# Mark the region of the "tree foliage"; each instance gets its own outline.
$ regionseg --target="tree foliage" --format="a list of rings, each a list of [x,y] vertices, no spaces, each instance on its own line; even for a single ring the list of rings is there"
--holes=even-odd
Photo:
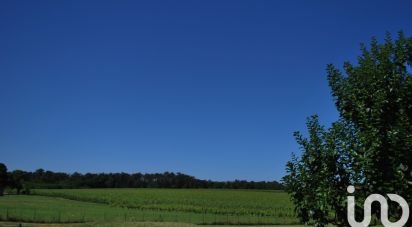
[[[259,182],[239,180],[231,181],[222,181],[201,180],[191,176],[181,173],[166,172],[162,173],[135,173],[131,174],[127,173],[90,173],[82,174],[77,172],[70,174],[59,172],[55,172],[39,169],[33,172],[19,170],[15,170],[9,173],[9,187],[16,190],[17,194],[21,193],[28,194],[30,189],[37,188],[48,188],[52,189],[71,188],[219,188],[242,189],[263,189],[267,190],[282,189],[282,185],[275,181],[259,181]]]
[[[1,163],[0,164],[0,196],[3,196],[4,190],[6,187],[8,183],[8,181],[7,168],[5,164]]]
[[[296,140],[303,150],[300,158],[293,156],[292,160],[287,164],[287,175],[284,179],[285,184],[296,206],[296,213],[303,223],[314,223],[322,227],[330,222],[340,225],[345,225],[346,217],[346,186],[356,184],[361,198],[373,193],[387,194],[394,193],[401,195],[408,201],[412,201],[412,76],[410,71],[412,64],[412,38],[407,38],[401,31],[394,42],[389,34],[381,45],[374,37],[369,47],[361,46],[362,53],[358,60],[358,64],[354,65],[348,62],[344,63],[344,73],[331,64],[327,68],[329,86],[341,117],[327,130],[320,126],[317,116],[308,119],[307,127],[309,132],[308,138],[303,138],[299,133],[295,134]],[[395,216],[399,215],[399,209],[392,209],[391,214]],[[379,215],[379,207],[373,207],[373,214]]]
[[[331,128],[327,129],[320,125],[318,117],[315,115],[307,119],[308,138],[304,138],[300,133],[296,132],[295,137],[302,150],[302,156],[299,158],[293,155],[292,160],[287,163],[287,171],[288,175],[283,178],[287,190],[290,194],[295,205],[295,210],[297,215],[303,223],[319,226],[323,226],[330,222],[339,225],[344,225],[346,222],[345,210],[346,188],[349,183],[356,181],[360,177],[357,170],[354,170],[355,166],[351,166],[353,161],[349,152],[356,146],[356,137],[353,137],[354,129],[351,124],[343,121],[339,121],[334,123]],[[334,216],[330,216],[331,210],[335,211]]]

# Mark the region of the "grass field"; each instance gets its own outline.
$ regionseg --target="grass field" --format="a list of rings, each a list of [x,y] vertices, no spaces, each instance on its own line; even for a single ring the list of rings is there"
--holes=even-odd
[[[18,221],[42,223],[75,223],[98,222],[121,222],[125,223],[136,222],[165,222],[203,224],[231,225],[296,224],[298,220],[294,219],[293,208],[286,193],[279,191],[230,190],[184,189],[62,189],[48,190],[33,190],[34,195],[27,196],[21,195],[7,195],[0,198],[0,220],[7,221]]]

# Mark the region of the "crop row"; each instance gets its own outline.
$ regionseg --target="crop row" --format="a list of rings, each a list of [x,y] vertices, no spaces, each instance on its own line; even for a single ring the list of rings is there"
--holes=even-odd
[[[210,190],[192,190],[150,189],[62,189],[48,190],[37,190],[33,193],[40,195],[64,198],[74,200],[107,204],[114,207],[119,207],[145,210],[172,211],[213,214],[232,215],[249,215],[273,217],[294,217],[293,208],[286,193],[273,191],[264,191]]]

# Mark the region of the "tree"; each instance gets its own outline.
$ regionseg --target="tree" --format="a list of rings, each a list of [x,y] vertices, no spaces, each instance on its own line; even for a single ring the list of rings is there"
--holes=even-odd
[[[298,131],[294,135],[303,152],[302,158],[300,160],[293,154],[292,160],[287,163],[286,171],[289,174],[283,178],[287,190],[291,195],[292,200],[295,206],[295,212],[302,223],[309,224],[310,221],[315,221],[317,225],[321,226],[327,224],[327,219],[328,213],[324,202],[326,198],[324,194],[318,192],[321,187],[318,187],[322,176],[319,170],[324,167],[321,155],[325,154],[323,151],[323,147],[325,131],[323,127],[320,126],[317,116],[313,116],[307,119],[307,126],[309,134],[309,139],[304,138]]]
[[[340,121],[334,123],[330,129],[326,130],[319,122],[318,116],[315,115],[307,119],[308,138],[304,138],[299,132],[295,132],[295,137],[302,150],[302,156],[300,159],[293,154],[292,160],[287,163],[287,175],[282,179],[286,186],[286,190],[291,194],[293,203],[295,204],[295,212],[302,223],[318,226],[324,226],[330,223],[341,226],[346,224],[345,205],[346,193],[346,186],[358,176],[352,173],[359,172],[350,167],[351,159],[349,152],[355,144],[352,136],[354,132],[354,128],[346,122]],[[336,215],[330,216],[331,212]]]
[[[330,222],[340,225],[345,225],[346,217],[345,209],[346,189],[347,185],[355,185],[360,189],[358,198],[364,198],[368,195],[374,193],[386,194],[393,193],[401,195],[408,201],[412,201],[412,141],[412,76],[410,71],[412,64],[412,38],[405,38],[404,34],[400,32],[395,42],[388,33],[383,44],[379,44],[374,37],[369,48],[362,44],[362,54],[358,59],[358,65],[344,63],[345,74],[332,65],[328,65],[327,69],[329,85],[338,110],[341,117],[327,130],[320,126],[317,117],[308,119],[309,139],[303,138],[300,134],[296,134],[297,142],[302,146],[302,157],[294,156],[287,166],[287,174],[284,179],[285,184],[296,206],[297,216],[305,223],[313,222],[321,227]],[[327,220],[319,215],[334,213],[334,217]],[[391,208],[391,215],[400,216],[399,209]],[[373,207],[373,214],[379,217],[379,207]]]
[[[363,149],[359,149],[352,154],[356,161],[362,168],[365,180],[357,183],[362,186],[364,194],[381,193],[379,194],[393,193],[401,195],[408,201],[412,201],[412,190],[410,186],[412,179],[412,78],[410,70],[412,63],[412,38],[405,38],[404,33],[400,32],[396,41],[392,41],[391,34],[387,34],[384,44],[380,44],[373,38],[369,49],[362,45],[362,54],[358,60],[358,65],[353,65],[347,62],[343,65],[347,75],[343,74],[332,65],[328,66],[329,82],[337,108],[342,118],[353,123],[358,131],[357,135],[362,144]],[[373,213],[379,216],[380,207],[374,207]],[[392,210],[392,215],[397,215],[396,210]]]
[[[16,193],[19,195],[24,187],[24,182],[25,172],[21,170],[15,170],[10,173],[9,185],[12,189],[16,189]]]
[[[0,196],[3,196],[4,192],[4,190],[8,184],[8,179],[7,168],[5,164],[1,163],[0,164]]]

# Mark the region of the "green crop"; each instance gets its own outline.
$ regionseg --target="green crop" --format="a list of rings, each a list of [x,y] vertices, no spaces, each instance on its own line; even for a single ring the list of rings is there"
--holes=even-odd
[[[0,199],[0,218],[4,220],[21,220],[37,222],[75,222],[98,221],[165,221],[201,224],[293,224],[297,222],[294,216],[293,207],[287,194],[281,191],[235,190],[197,189],[42,189],[32,191],[37,196],[6,196]]]

